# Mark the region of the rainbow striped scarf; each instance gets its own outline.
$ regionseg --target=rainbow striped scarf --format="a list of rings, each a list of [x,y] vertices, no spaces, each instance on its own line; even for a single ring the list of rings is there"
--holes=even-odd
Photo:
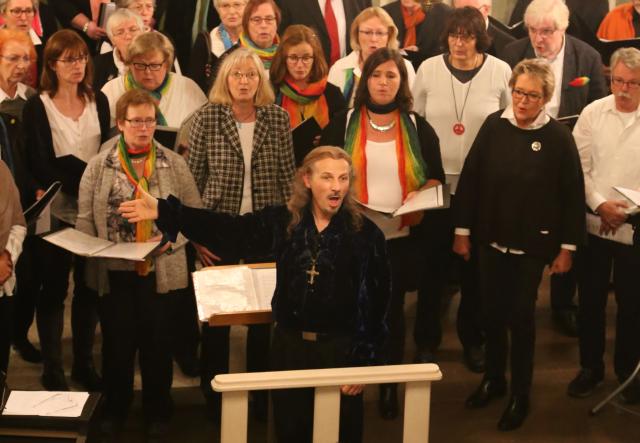
[[[351,105],[351,99],[355,92],[359,78],[356,77],[354,73],[354,68],[350,68],[345,71],[345,80],[343,90],[343,95],[349,107]]]
[[[425,184],[428,176],[428,169],[421,153],[421,147],[416,128],[408,113],[396,111],[396,153],[398,161],[398,175],[401,185],[403,202],[409,193],[417,190]],[[353,188],[356,200],[368,204],[367,174],[366,142],[367,118],[366,106],[362,106],[359,110],[354,110],[348,124],[345,139],[345,151],[351,155],[355,176]],[[402,226],[408,226],[414,223],[415,214],[410,214],[402,217]]]
[[[324,94],[327,83],[327,77],[324,78],[317,82],[309,84],[304,90],[298,88],[288,74],[279,89],[280,93],[278,99],[278,104],[284,108],[289,115],[291,128],[295,128],[305,120],[311,117],[315,118],[321,128],[323,128],[329,123],[329,111],[326,97]]]
[[[260,48],[251,40],[249,36],[242,32],[239,37],[239,42],[241,46],[250,49],[258,55],[262,61],[265,69],[267,70],[271,67],[272,60],[275,55],[279,42],[279,37],[276,33],[272,46],[265,48]]]
[[[121,135],[118,141],[117,147],[118,151],[118,158],[121,166],[130,183],[135,187],[135,199],[143,198],[138,188],[140,188],[147,192],[149,191],[149,179],[153,174],[155,170],[156,158],[156,146],[153,139],[148,149],[130,153],[122,135]],[[136,222],[136,242],[146,242],[151,237],[153,222],[149,220]],[[143,176],[139,179],[131,161],[131,155],[140,156],[146,154],[146,160],[144,164]],[[139,276],[146,276],[150,271],[152,260],[148,259],[143,262],[136,262],[136,270]]]
[[[154,99],[156,102],[156,116],[157,124],[163,126],[168,126],[166,119],[160,110],[159,105],[163,95],[170,88],[172,76],[171,73],[167,73],[163,82],[158,88],[152,91],[149,91],[143,88],[134,78],[131,72],[128,72],[124,79],[125,91],[136,89],[146,90]]]

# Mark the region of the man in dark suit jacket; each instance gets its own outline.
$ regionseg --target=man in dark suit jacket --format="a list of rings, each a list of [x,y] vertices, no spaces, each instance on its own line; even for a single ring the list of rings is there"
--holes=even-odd
[[[106,33],[103,28],[99,27],[96,22],[99,17],[92,17],[91,4],[91,0],[56,0],[48,2],[55,16],[64,28],[68,28],[76,30],[83,38],[92,54],[97,52],[98,43],[97,42],[106,37]]]
[[[330,64],[331,43],[320,4],[322,1],[324,5],[325,0],[275,0],[281,11],[282,17],[278,31],[279,35],[282,35],[288,26],[294,24],[300,24],[308,26],[316,31],[324,50],[324,54],[328,64]],[[340,51],[341,57],[346,56],[351,50],[349,40],[350,26],[355,17],[364,9],[372,5],[370,0],[343,0],[345,28],[345,45],[340,47]],[[342,13],[334,7],[334,14]]]
[[[516,40],[510,33],[508,27],[490,15],[492,7],[492,0],[454,0],[453,3],[454,7],[457,8],[468,6],[474,7],[481,12],[487,24],[487,31],[492,41],[491,45],[486,52],[489,54],[502,59],[502,54],[506,46],[510,43]]]
[[[529,36],[509,44],[504,51],[504,58],[512,68],[520,61],[527,58],[542,57],[553,62],[564,47],[564,57],[562,63],[562,77],[555,80],[561,84],[559,107],[552,117],[562,117],[580,114],[585,106],[595,100],[607,96],[608,90],[604,77],[602,61],[598,52],[587,44],[565,33],[570,18],[568,8],[561,0],[557,0],[552,7],[560,9],[563,19],[561,24],[554,21],[552,11],[547,11],[545,16],[541,17],[525,15],[532,23],[526,23],[529,30]],[[570,336],[577,336],[577,325],[575,315],[575,307],[572,301],[575,291],[575,274],[571,272],[561,276],[551,276],[551,302],[554,322],[561,331]],[[590,79],[586,85],[570,86],[571,81],[579,77],[586,77]]]

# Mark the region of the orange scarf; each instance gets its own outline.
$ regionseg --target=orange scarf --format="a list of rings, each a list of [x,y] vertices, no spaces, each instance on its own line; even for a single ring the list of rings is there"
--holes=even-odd
[[[416,10],[413,14],[409,14],[408,9],[401,5],[401,10],[402,12],[404,25],[406,30],[403,47],[412,46],[416,45],[417,40],[417,36],[416,29],[418,25],[423,22],[426,16],[424,12],[421,7]]]
[[[288,74],[283,83],[279,89],[279,105],[283,107],[289,115],[291,128],[295,128],[305,120],[311,117],[315,118],[321,128],[323,128],[329,123],[329,111],[327,102],[324,94],[327,82],[327,77],[324,78],[314,83],[310,83],[305,89],[301,89],[297,88]]]

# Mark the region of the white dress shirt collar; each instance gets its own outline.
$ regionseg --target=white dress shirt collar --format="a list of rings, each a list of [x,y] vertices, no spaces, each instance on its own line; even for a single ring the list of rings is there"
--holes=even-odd
[[[4,102],[4,101],[9,99],[10,100],[14,99],[18,97],[21,98],[26,101],[28,98],[26,95],[27,90],[27,86],[26,85],[22,83],[18,83],[16,93],[14,97],[10,97],[4,90],[0,88],[0,103]]]
[[[538,129],[547,124],[550,120],[549,115],[545,111],[544,107],[539,113],[535,120],[526,128],[523,129],[532,130]],[[513,109],[513,107],[510,103],[505,109],[501,115],[501,118],[507,119],[513,126],[518,126]]]

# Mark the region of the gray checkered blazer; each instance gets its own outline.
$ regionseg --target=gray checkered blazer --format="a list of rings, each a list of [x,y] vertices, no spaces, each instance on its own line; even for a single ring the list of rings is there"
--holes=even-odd
[[[222,213],[239,214],[241,203],[243,186],[244,160],[237,128],[230,106],[217,104],[208,104],[199,110],[193,120],[189,140],[189,154],[188,165],[196,181],[205,207]],[[253,210],[258,210],[266,206],[285,204],[290,195],[290,187],[295,171],[295,162],[288,113],[275,104],[257,108],[253,144],[251,167]]]

